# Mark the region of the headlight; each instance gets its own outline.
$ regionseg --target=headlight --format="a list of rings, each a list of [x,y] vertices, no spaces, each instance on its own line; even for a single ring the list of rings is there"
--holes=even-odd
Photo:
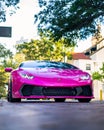
[[[84,75],[80,76],[81,81],[82,80],[86,80],[90,79],[90,76],[88,75]]]
[[[35,78],[34,77],[34,76],[27,74],[20,74],[22,78],[31,79]]]

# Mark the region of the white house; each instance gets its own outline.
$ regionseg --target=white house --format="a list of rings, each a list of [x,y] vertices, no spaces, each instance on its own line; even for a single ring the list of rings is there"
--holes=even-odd
[[[95,71],[99,71],[99,69],[102,65],[103,62],[104,64],[104,38],[102,38],[98,43],[94,44],[92,44],[92,46],[84,51],[85,52],[77,53],[73,53],[72,56],[73,59],[69,62],[76,66],[85,71],[91,74]],[[104,89],[103,84],[99,81],[93,81],[94,91],[95,100],[96,99],[100,99],[101,94],[100,91],[101,89],[103,92],[103,100],[104,98]]]
[[[85,51],[84,50],[84,54],[90,57],[92,62],[92,65],[93,67],[91,71],[94,72],[95,71],[99,71],[99,68],[101,68],[103,63],[104,63],[104,38],[102,38],[99,42],[91,47]],[[104,85],[99,81],[94,81],[94,93],[96,98],[99,98],[100,94],[100,90],[103,90],[103,100],[104,98]]]

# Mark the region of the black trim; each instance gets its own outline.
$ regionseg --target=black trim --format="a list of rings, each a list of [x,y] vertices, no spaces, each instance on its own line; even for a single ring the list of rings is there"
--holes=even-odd
[[[85,86],[75,87],[52,87],[38,86],[28,85],[24,85],[21,90],[22,97],[23,96],[30,96],[34,95],[41,96],[79,96],[77,95],[82,96],[92,96],[92,90],[90,86],[89,85]]]

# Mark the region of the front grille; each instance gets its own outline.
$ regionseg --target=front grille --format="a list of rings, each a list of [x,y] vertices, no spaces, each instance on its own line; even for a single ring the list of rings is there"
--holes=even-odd
[[[74,97],[75,93],[75,92],[76,91],[71,88],[61,88],[57,87],[59,88],[43,88],[43,94],[46,96],[69,96],[73,95]]]
[[[92,91],[90,86],[84,86],[71,88],[70,86],[70,88],[66,87],[68,88],[56,87],[45,87],[28,85],[24,85],[21,90],[21,94],[24,96],[29,96],[33,95],[42,96],[79,96],[77,95],[82,96],[92,96]]]

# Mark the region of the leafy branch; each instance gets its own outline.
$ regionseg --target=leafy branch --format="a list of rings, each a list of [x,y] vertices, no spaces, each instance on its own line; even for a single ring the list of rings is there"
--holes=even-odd
[[[99,71],[97,71],[93,72],[92,76],[93,80],[97,80],[102,82],[103,84],[104,82],[104,64],[103,62],[102,66]]]

